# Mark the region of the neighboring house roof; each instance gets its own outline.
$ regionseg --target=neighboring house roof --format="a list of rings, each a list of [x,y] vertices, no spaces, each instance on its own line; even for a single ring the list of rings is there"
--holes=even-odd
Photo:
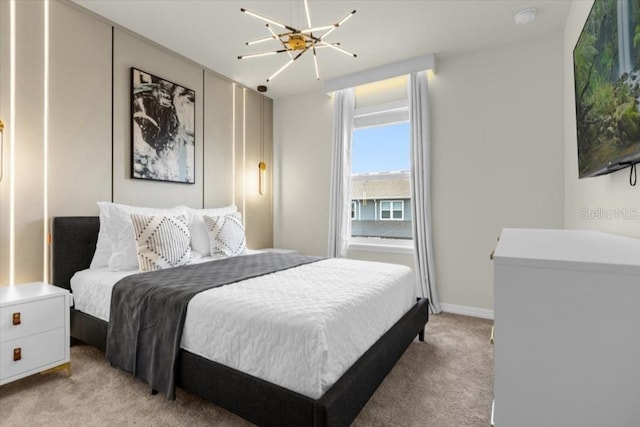
[[[410,198],[410,179],[408,170],[398,172],[389,172],[352,175],[351,184],[351,199],[356,200],[391,199],[403,199]]]

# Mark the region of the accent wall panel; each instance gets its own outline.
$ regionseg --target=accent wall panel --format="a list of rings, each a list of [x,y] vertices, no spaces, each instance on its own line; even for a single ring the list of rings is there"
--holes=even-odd
[[[261,94],[247,90],[245,100],[246,128],[244,161],[245,165],[245,204],[246,216],[245,225],[247,241],[251,248],[273,247],[272,233],[271,184],[271,172],[273,165],[271,158],[271,127],[267,128],[267,123],[271,121],[272,101]],[[265,194],[259,195],[259,173],[258,164],[262,158],[267,163]],[[264,138],[260,137],[264,130]]]
[[[111,171],[112,167],[111,130],[111,26],[77,8],[61,2],[50,2],[49,144],[49,183],[48,187],[49,216],[95,215],[99,212],[95,201],[111,201]]]
[[[44,101],[42,95],[44,91],[44,31],[42,27],[32,28],[31,22],[44,22],[44,1],[15,2],[15,108],[14,112],[15,124],[12,128],[7,110],[5,121],[4,155],[10,158],[12,148],[15,159],[14,179],[11,183],[11,165],[4,170],[3,187],[8,189],[11,184],[15,187],[15,198],[14,257],[15,261],[13,269],[3,260],[11,257],[10,230],[9,231],[10,213],[2,217],[3,251],[2,283],[9,283],[9,276],[13,270],[16,283],[43,279],[44,229],[43,211],[44,207],[44,157],[43,152],[44,136]],[[2,204],[11,204],[9,191],[2,191]],[[9,27],[2,27],[0,37],[9,39]],[[9,97],[10,84],[2,88],[2,97]],[[15,137],[15,147],[10,147],[10,134]],[[9,63],[9,54],[2,58],[3,63]]]
[[[237,206],[239,211],[243,214],[243,223],[246,224],[245,211],[245,193],[244,152],[245,132],[244,119],[245,121],[244,108],[244,102],[246,89],[238,86],[234,86],[234,97],[233,101],[235,118],[234,123],[234,154],[232,158],[232,164],[234,165],[233,176],[233,188],[234,202]]]
[[[194,207],[202,207],[203,199],[203,125],[202,108],[204,95],[203,86],[203,72],[201,68],[161,48],[155,46],[122,30],[114,29],[114,49],[113,126],[114,132],[113,161],[113,202],[154,207],[165,207],[182,204]],[[196,92],[195,111],[195,184],[187,184],[131,179],[131,66],[192,90]]]
[[[9,283],[10,256],[9,223],[10,208],[8,203],[10,186],[9,169],[9,148],[8,144],[10,132],[9,127],[9,119],[10,101],[9,97],[10,79],[10,61],[4,60],[0,62],[0,118],[5,124],[3,153],[1,166],[4,175],[2,181],[0,181],[0,286]],[[0,58],[9,58],[10,53],[9,33],[10,35],[9,2],[5,1],[0,1]]]
[[[262,211],[262,220],[263,228],[261,234],[261,241],[262,247],[274,247],[273,236],[273,196],[274,192],[273,177],[274,166],[273,153],[273,99],[264,97],[264,150],[264,159],[267,164],[266,177],[266,193],[261,199],[259,207]]]
[[[233,95],[235,85],[231,82],[209,72],[205,71],[204,76],[205,85],[204,90],[204,190],[204,207],[220,207],[234,203],[233,173],[234,127]],[[242,120],[240,115],[236,120]]]
[[[271,206],[271,101],[265,97],[264,154],[268,167],[269,192],[254,203],[260,135],[259,94],[238,85],[176,54],[126,30],[117,28],[76,4],[63,1],[16,1],[15,126],[11,123],[10,110],[9,10],[10,2],[0,0],[0,56],[8,60],[0,61],[0,117],[5,123],[3,162],[4,177],[0,184],[0,285],[47,279],[49,248],[46,244],[49,219],[53,216],[98,214],[96,202],[103,200],[129,204],[161,207],[183,204],[195,207],[213,207],[236,203],[248,220],[248,244],[253,247],[272,246]],[[131,66],[196,91],[195,113],[195,185],[131,179]],[[45,63],[45,17],[49,20],[49,67]],[[11,172],[9,160],[15,155],[15,167]],[[13,228],[11,222],[12,211],[15,219]],[[245,97],[249,111],[245,112]]]

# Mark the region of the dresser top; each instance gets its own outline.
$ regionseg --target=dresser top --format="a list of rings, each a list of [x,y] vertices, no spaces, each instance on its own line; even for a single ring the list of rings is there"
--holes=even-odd
[[[558,267],[560,263],[569,266],[593,269],[620,269],[631,272],[640,272],[640,239],[615,235],[591,230],[556,230],[534,229],[504,229],[494,255],[494,260],[499,264],[528,264],[532,266],[551,266]]]
[[[40,282],[35,282],[11,286],[0,287],[0,306],[17,302],[23,302],[56,296],[69,294],[68,290]]]

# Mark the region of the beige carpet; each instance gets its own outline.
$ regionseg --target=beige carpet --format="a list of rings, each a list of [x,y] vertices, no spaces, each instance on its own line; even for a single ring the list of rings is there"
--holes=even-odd
[[[489,341],[491,321],[442,313],[429,319],[425,343],[414,342],[363,409],[353,425],[360,426],[433,426],[441,427],[489,426],[493,386],[493,351]],[[0,423],[2,427],[23,426],[81,425],[85,426],[128,425],[153,426],[202,425],[244,426],[251,424],[216,406],[179,389],[176,401],[169,401],[159,395],[151,396],[146,384],[121,371],[111,368],[100,351],[88,346],[80,345],[72,347],[72,378],[67,378],[65,373],[37,375],[0,387]]]

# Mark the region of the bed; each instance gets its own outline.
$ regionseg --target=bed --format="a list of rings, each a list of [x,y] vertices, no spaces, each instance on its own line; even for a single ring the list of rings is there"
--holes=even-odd
[[[391,327],[348,367],[325,369],[328,373],[298,386],[286,379],[272,378],[260,370],[260,365],[232,367],[233,363],[212,361],[207,351],[220,353],[224,348],[203,349],[211,340],[201,338],[196,331],[209,322],[193,321],[196,326],[189,329],[189,317],[185,323],[185,331],[175,374],[177,385],[259,425],[281,425],[338,426],[350,424],[417,334],[423,341],[425,325],[428,319],[428,301],[418,298],[397,321],[391,319]],[[75,274],[74,282],[82,279],[83,271],[89,267],[98,235],[99,221],[98,217],[58,217],[53,219],[53,256],[52,260],[53,284],[72,290],[71,279]],[[71,312],[71,334],[73,338],[105,350],[109,315],[94,306],[82,294],[83,286],[75,284],[76,307]],[[285,284],[296,279],[296,268],[320,269],[326,273],[326,269],[340,267],[340,260],[323,260],[313,265],[297,267],[288,273],[289,279],[280,281]],[[119,277],[104,277],[101,283],[85,286],[94,294],[102,294],[102,299],[108,299],[108,290]],[[240,292],[247,289],[253,292],[255,284],[251,280],[224,287],[226,293]],[[203,307],[211,296],[198,294],[194,307]],[[321,295],[313,295],[313,289],[309,287],[309,301],[321,300]],[[299,377],[295,369],[304,370],[304,366],[296,368],[294,363],[289,379]],[[250,353],[260,350],[247,344],[243,351]],[[339,342],[340,335],[328,336],[327,341]],[[363,327],[357,325],[348,332],[352,335]],[[229,346],[234,347],[233,336],[243,332],[232,332]],[[254,330],[260,323],[255,323],[246,330]],[[190,305],[189,311],[198,312]],[[309,335],[303,331],[300,336]]]

